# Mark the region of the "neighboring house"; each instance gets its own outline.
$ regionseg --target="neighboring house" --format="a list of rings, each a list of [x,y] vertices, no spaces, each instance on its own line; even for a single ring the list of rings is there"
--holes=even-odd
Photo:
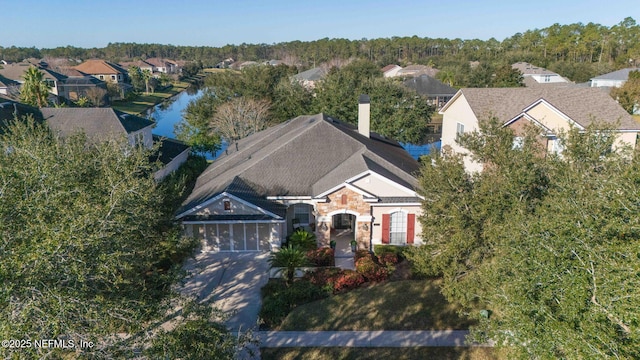
[[[17,93],[20,85],[21,84],[16,81],[9,79],[6,78],[1,75],[0,76],[0,94],[3,95],[12,97],[17,95]]]
[[[358,129],[323,114],[300,116],[240,140],[233,144],[200,175],[193,190],[177,214],[187,234],[198,237],[203,243],[203,251],[267,251],[278,247],[295,228],[302,227],[315,232],[319,246],[327,246],[338,231],[347,231],[360,249],[371,249],[376,244],[421,244],[421,228],[417,219],[421,211],[421,199],[417,193],[419,165],[398,143],[369,132],[369,98],[361,95],[359,109],[359,124]]]
[[[62,87],[65,98],[74,102],[83,97],[90,99],[94,102],[97,100],[92,98],[97,95],[92,94],[93,89],[101,89],[104,94],[102,101],[104,103],[108,103],[107,84],[103,81],[99,80],[91,75],[85,74],[73,68],[59,69],[58,70],[66,77],[63,82]],[[93,104],[97,106],[99,104]]]
[[[312,89],[315,88],[317,82],[325,78],[328,72],[325,68],[320,67],[316,67],[300,73],[293,76],[293,79],[299,82],[303,86],[308,89]]]
[[[126,69],[128,74],[128,69],[129,69],[134,66],[138,67],[141,70],[147,70],[153,73],[154,71],[154,66],[151,64],[143,60],[136,60],[138,61],[126,62],[122,62],[118,64],[121,68]]]
[[[114,83],[125,83],[127,78],[127,70],[116,64],[104,60],[96,59],[90,59],[74,67],[83,73],[90,75],[102,81]]]
[[[394,77],[397,75],[398,71],[402,69],[403,68],[398,65],[394,64],[391,64],[386,66],[381,69],[382,72],[384,77]]]
[[[0,81],[7,79],[14,82],[8,85],[14,85],[15,83],[22,84],[24,83],[24,75],[29,68],[36,67],[39,71],[43,73],[43,80],[50,86],[49,93],[55,96],[49,99],[57,104],[58,96],[67,98],[64,89],[64,83],[66,79],[66,76],[45,67],[46,63],[39,61],[33,61],[31,62],[25,62],[3,65],[0,71]],[[5,95],[9,95],[8,91]]]
[[[431,76],[422,74],[416,77],[410,78],[404,81],[403,85],[414,90],[419,94],[426,97],[429,104],[433,106],[437,109],[439,109],[455,95],[457,91],[457,89],[443,83],[439,80]]]
[[[433,77],[435,77],[439,71],[439,70],[429,66],[423,65],[411,65],[397,71],[395,76],[404,77],[414,77],[422,75],[427,75]]]
[[[149,58],[143,61],[152,66],[152,72],[164,73],[169,74],[176,73],[177,69],[176,63],[165,59],[155,58]]]
[[[519,70],[522,74],[523,80],[527,86],[538,84],[570,83],[569,80],[554,72],[548,70],[544,68],[541,68],[526,62],[520,62],[512,64],[512,68]],[[528,81],[531,79],[532,81]]]
[[[152,130],[155,125],[153,121],[109,108],[37,108],[16,102],[0,98],[0,122],[11,119],[16,115],[20,117],[31,114],[36,120],[43,120],[55,132],[65,137],[78,132],[84,132],[90,141],[102,141],[109,138],[117,139],[125,136],[130,146],[142,146],[151,149],[156,142],[159,148],[150,158],[151,162],[159,161],[163,165],[154,175],[155,180],[160,180],[179,167],[188,157],[189,147],[176,140],[157,137],[152,135]]]
[[[640,68],[626,68],[598,76],[591,79],[591,87],[622,87],[628,79],[630,71],[640,71]]]
[[[605,122],[618,125],[614,147],[617,148],[625,144],[635,147],[637,137],[640,132],[640,125],[606,93],[593,88],[557,87],[537,87],[535,88],[466,88],[459,90],[453,98],[439,111],[443,115],[442,150],[465,154],[469,152],[455,141],[461,134],[479,130],[479,122],[495,117],[503,124],[513,129],[517,138],[526,124],[533,124],[541,129],[541,141],[544,141],[549,152],[561,153],[563,149],[556,136],[560,130],[567,131],[573,126],[581,130],[595,122]],[[468,172],[478,172],[483,169],[483,165],[472,160],[465,156],[464,163]]]

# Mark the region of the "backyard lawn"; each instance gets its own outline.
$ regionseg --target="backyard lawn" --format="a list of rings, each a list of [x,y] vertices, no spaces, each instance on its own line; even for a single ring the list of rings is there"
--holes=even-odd
[[[439,280],[401,280],[377,284],[299,306],[292,311],[277,330],[284,331],[347,331],[370,330],[456,330],[467,329],[475,323],[469,320],[458,316],[459,307],[451,304],[439,293]]]
[[[369,359],[419,360],[426,359],[443,359],[488,360],[499,359],[496,355],[496,350],[492,348],[462,348],[425,347],[421,348],[261,348],[261,358],[264,360],[304,360],[308,359],[319,360],[348,359],[346,360]]]

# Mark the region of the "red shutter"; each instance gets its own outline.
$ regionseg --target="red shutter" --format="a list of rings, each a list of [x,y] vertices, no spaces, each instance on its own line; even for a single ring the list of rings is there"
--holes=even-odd
[[[415,231],[415,214],[408,214],[407,221],[407,244],[412,244],[414,243]]]
[[[389,243],[390,233],[390,215],[388,214],[383,214],[382,217],[382,242],[383,244],[387,244]]]

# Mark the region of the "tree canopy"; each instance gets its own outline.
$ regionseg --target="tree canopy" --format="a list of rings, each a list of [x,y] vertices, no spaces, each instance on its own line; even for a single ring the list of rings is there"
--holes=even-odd
[[[640,246],[640,205],[637,200],[640,158],[629,150],[611,151],[614,139],[609,128],[594,126],[583,132],[574,129],[560,136],[565,145],[562,155],[544,155],[546,150],[535,129],[530,129],[523,142],[514,147],[513,132],[494,121],[485,121],[480,132],[462,136],[461,142],[472,152],[474,157],[488,165],[482,173],[466,174],[459,155],[432,156],[425,163],[421,177],[424,201],[421,223],[426,244],[412,249],[408,256],[415,264],[415,271],[426,276],[443,276],[442,292],[452,301],[462,303],[479,322],[473,333],[477,340],[493,339],[501,346],[511,349],[515,358],[638,358],[640,337],[637,289],[640,285],[638,254]],[[488,310],[488,319],[482,316],[480,309]]]
[[[31,120],[16,120],[2,126],[0,137],[0,283],[0,338],[33,340],[47,339],[72,340],[77,344],[73,349],[45,348],[1,348],[2,357],[55,358],[80,355],[79,341],[93,341],[90,356],[97,358],[130,358],[148,342],[147,334],[166,313],[175,298],[170,286],[181,277],[180,263],[197,245],[193,239],[183,238],[180,230],[172,220],[183,187],[180,173],[158,184],[152,176],[156,166],[149,161],[149,150],[130,146],[124,139],[92,142],[82,133],[60,138],[44,124]],[[219,329],[218,335],[203,334],[211,339],[219,335],[225,353],[236,346],[220,324],[213,324],[209,316],[194,319],[204,330]]]

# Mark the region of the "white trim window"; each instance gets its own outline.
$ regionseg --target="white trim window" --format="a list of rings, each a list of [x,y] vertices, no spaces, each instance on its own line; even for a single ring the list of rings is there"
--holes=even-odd
[[[407,214],[402,211],[397,211],[390,214],[390,222],[389,235],[390,244],[397,245],[402,245],[406,244],[407,234]]]
[[[465,126],[461,123],[457,123],[456,132],[456,141],[460,141],[461,136],[463,135]]]
[[[299,226],[308,226],[310,222],[311,205],[306,204],[294,204],[293,223]]]

